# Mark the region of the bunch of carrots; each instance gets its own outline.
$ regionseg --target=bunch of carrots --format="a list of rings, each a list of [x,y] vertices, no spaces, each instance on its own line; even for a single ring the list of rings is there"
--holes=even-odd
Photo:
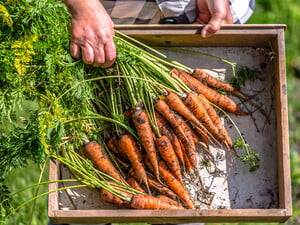
[[[234,156],[239,157],[233,143],[220,118],[218,112],[224,113],[226,115],[232,114],[244,116],[250,115],[252,112],[245,112],[229,97],[219,93],[217,90],[221,90],[242,99],[247,100],[246,96],[228,83],[216,79],[212,76],[200,69],[193,70],[170,59],[153,49],[123,34],[116,31],[115,41],[118,49],[118,57],[114,68],[109,70],[103,77],[95,80],[99,86],[99,93],[95,93],[98,99],[93,101],[95,112],[109,117],[118,122],[110,125],[105,129],[99,143],[95,141],[88,141],[83,148],[83,155],[90,160],[96,169],[106,174],[110,177],[109,183],[119,195],[105,188],[100,189],[100,196],[103,200],[126,208],[143,209],[195,209],[193,198],[184,184],[184,178],[188,174],[199,174],[199,164],[206,159],[214,160],[210,149],[211,145],[226,149],[230,155],[233,163]],[[129,191],[119,186],[119,182],[131,188]],[[198,185],[201,185],[201,178]]]

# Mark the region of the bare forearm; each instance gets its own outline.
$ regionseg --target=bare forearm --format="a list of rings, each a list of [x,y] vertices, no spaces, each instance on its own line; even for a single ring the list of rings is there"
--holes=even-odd
[[[64,0],[64,4],[67,6],[69,13],[73,16],[80,16],[85,14],[88,12],[90,13],[97,9],[97,10],[101,9],[101,10],[105,11],[104,7],[102,5],[99,0]]]

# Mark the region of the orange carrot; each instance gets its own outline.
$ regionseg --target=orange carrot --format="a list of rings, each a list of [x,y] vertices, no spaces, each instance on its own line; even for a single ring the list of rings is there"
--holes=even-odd
[[[166,102],[162,100],[158,100],[155,105],[156,110],[167,120],[169,121],[174,131],[177,136],[182,142],[185,148],[190,159],[192,165],[196,168],[197,166],[197,159],[196,154],[195,144],[192,137],[191,132],[186,125],[185,121],[183,119],[179,114],[174,111],[170,109]]]
[[[169,93],[165,98],[165,100],[169,107],[173,110],[177,112],[195,126],[199,127],[203,127],[198,118],[195,117],[195,116],[191,111],[184,103],[180,97],[177,94],[173,93]]]
[[[109,139],[109,141],[107,142],[107,146],[114,154],[118,155],[119,153],[119,152],[116,146],[116,141],[118,141],[114,138],[113,138]]]
[[[156,191],[163,195],[165,195],[173,199],[177,199],[179,197],[176,194],[167,187],[162,185],[162,184],[158,182],[153,179],[151,179],[148,175],[147,177],[149,186]],[[136,179],[138,179],[136,173],[135,174],[134,170],[130,169],[129,174]],[[149,165],[147,164],[147,160],[145,163],[153,169],[153,168],[149,161]]]
[[[124,206],[124,201],[122,200],[118,197],[114,195],[108,191],[104,189],[101,189],[100,194],[100,198],[104,201],[110,203],[112,203],[118,206]]]
[[[170,126],[167,120],[162,117],[158,112],[155,112],[155,115],[158,127],[161,134],[168,137],[172,144],[174,150],[179,160],[182,164],[184,167],[184,161],[182,152],[181,147],[179,143],[179,141],[177,137]]]
[[[200,81],[204,84],[207,85],[212,88],[224,90],[224,91],[229,92],[232,94],[245,100],[248,100],[248,98],[243,94],[234,88],[231,84],[218,80],[211,75],[206,72],[198,68],[194,70],[194,71],[192,74],[193,77]]]
[[[209,117],[207,112],[200,99],[196,93],[190,92],[184,101],[185,104],[201,122],[203,122],[204,125],[207,129],[209,131],[217,138],[223,142],[225,142],[227,141],[224,136],[223,136],[219,130],[215,125],[210,117]]]
[[[203,95],[199,95],[199,98],[201,102],[205,108],[208,115],[211,119],[213,123],[214,123],[221,133],[225,138],[226,139],[229,146],[232,146],[232,142],[230,137],[221,120],[215,109],[213,107]]]
[[[183,207],[168,203],[167,201],[163,200],[160,199],[153,196],[137,194],[136,196],[135,194],[131,200],[131,204],[132,208],[139,209],[183,209]]]
[[[129,185],[133,188],[141,192],[146,194],[146,193],[138,183],[133,177],[128,177],[126,180]]]
[[[139,138],[140,138],[141,143],[147,154],[155,170],[155,176],[159,179],[158,163],[155,145],[153,138],[153,134],[147,113],[140,107],[136,107],[133,113],[133,114],[132,118]]]
[[[186,73],[187,72],[176,70],[178,69],[174,69],[173,68],[172,73],[179,77],[182,81],[198,94],[203,94],[209,101],[218,106],[226,111],[239,115],[249,115],[249,113],[245,113],[234,101],[227,97],[223,95],[218,93],[212,89],[203,84],[195,78]]]
[[[87,158],[92,161],[93,164],[95,168],[112,177],[119,181],[123,182],[123,180],[117,171],[111,163],[104,152],[100,145],[95,141],[90,141],[89,143],[84,146],[83,151]]]
[[[163,159],[166,163],[168,167],[175,177],[182,183],[182,179],[181,170],[178,159],[171,143],[169,139],[165,136],[161,136],[161,137],[156,139],[156,144],[157,148],[161,155]]]
[[[128,160],[128,158],[126,154],[124,154],[124,152],[119,150],[118,141],[116,138],[111,138],[107,143],[108,148],[114,153],[115,153],[115,155],[119,157],[120,160]]]
[[[136,142],[133,137],[129,134],[126,134],[121,137],[118,142],[118,145],[122,151],[126,154],[130,161],[140,181],[141,181],[145,184],[147,188],[149,193],[150,193],[150,190],[148,185],[146,173],[144,165],[142,159],[141,153],[139,148]]]
[[[157,195],[157,198],[163,201],[165,201],[169,204],[174,205],[180,207],[182,207],[182,205],[178,202],[174,200],[169,198],[169,197],[163,195],[159,195],[158,197]]]
[[[166,165],[163,161],[160,161],[159,164],[159,168],[160,174],[165,182],[171,190],[175,192],[185,203],[189,209],[194,209],[194,205],[191,199],[191,197],[189,193],[186,189],[173,175],[168,169]]]
[[[191,172],[193,168],[187,155],[184,147],[182,143],[180,141],[180,144],[182,148],[183,155],[185,163],[185,167],[188,172]]]

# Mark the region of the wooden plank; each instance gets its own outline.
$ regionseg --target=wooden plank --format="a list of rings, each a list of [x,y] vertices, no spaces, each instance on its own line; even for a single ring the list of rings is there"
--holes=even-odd
[[[261,25],[223,25],[221,29],[214,35],[208,38],[202,38],[200,34],[203,27],[202,25],[167,25],[163,26],[157,25],[118,25],[116,29],[141,41],[149,45],[160,46],[177,46],[179,45],[183,47],[188,46],[209,46],[213,47],[218,46],[233,46],[262,47],[269,46],[269,43],[273,41],[277,37],[278,29],[285,29],[285,25],[269,25],[265,27]]]
[[[278,145],[277,153],[278,157],[278,171],[279,193],[279,207],[287,210],[287,215],[292,216],[292,209],[291,186],[290,167],[289,146],[288,123],[288,112],[287,95],[286,72],[285,52],[284,39],[284,31],[279,29],[277,40],[275,43],[277,55],[277,64],[278,62],[277,70],[278,68],[277,77],[278,81],[276,87],[276,102],[278,110],[277,111],[277,136],[282,138],[277,139]],[[285,220],[281,221],[285,223]]]
[[[64,211],[60,210],[54,211],[54,215],[53,222],[58,223],[124,223],[188,223],[203,222],[207,223],[212,222],[246,222],[244,221],[253,222],[279,222],[286,217],[286,210],[282,209],[268,209],[264,210],[258,209],[233,209],[231,210],[66,210]]]
[[[59,209],[59,205],[58,194],[57,192],[53,192],[48,195],[48,214],[49,218],[53,218],[54,216],[54,211],[58,211]],[[59,166],[57,161],[52,159],[51,159],[49,163],[49,180],[51,181],[58,180],[59,178],[58,170]],[[58,187],[58,183],[50,183],[49,186],[49,191],[56,190]]]
[[[173,47],[171,46],[192,47],[228,47],[232,46],[237,47],[265,47],[269,45],[269,43],[276,39],[276,35],[272,34],[252,35],[248,34],[238,35],[233,36],[228,34],[224,34],[216,36],[211,37],[206,39],[202,38],[199,34],[184,34],[168,35],[164,34],[158,35],[140,34],[138,35],[134,34],[130,36],[148,45],[153,46],[166,46]]]

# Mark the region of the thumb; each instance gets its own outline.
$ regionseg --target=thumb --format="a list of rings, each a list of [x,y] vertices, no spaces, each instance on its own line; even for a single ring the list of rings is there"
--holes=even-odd
[[[221,13],[217,13],[213,15],[212,16],[212,17],[208,23],[209,24],[205,25],[201,32],[202,37],[208,37],[214,34],[220,29],[225,17],[226,17],[226,14]]]

